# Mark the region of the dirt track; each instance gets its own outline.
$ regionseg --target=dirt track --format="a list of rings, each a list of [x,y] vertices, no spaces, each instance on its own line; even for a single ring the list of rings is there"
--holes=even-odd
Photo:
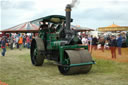
[[[100,50],[93,50],[92,52],[92,56],[98,58],[110,60],[113,60],[119,62],[128,62],[128,48],[121,48],[122,52],[121,56],[120,54],[119,56],[117,48],[116,50],[116,55],[117,53],[116,59],[112,59],[111,52],[110,50],[106,50],[103,52]]]

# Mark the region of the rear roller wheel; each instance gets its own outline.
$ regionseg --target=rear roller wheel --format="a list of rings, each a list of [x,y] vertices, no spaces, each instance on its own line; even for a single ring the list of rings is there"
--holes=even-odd
[[[44,46],[43,40],[39,38],[36,38],[32,40],[30,53],[31,55],[31,61],[33,65],[37,66],[41,66],[43,64],[45,56],[43,53],[45,51]]]
[[[67,66],[63,66],[59,65],[58,68],[60,72],[61,73],[65,75],[68,75],[82,73],[87,73],[91,70],[92,66],[92,64],[87,65],[77,66],[70,67],[70,64],[77,64],[89,62],[92,62],[92,58],[89,52],[85,50],[66,50],[64,54],[64,65],[65,65]]]

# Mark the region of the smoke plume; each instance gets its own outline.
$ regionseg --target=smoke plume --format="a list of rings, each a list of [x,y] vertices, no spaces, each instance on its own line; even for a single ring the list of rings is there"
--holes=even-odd
[[[73,8],[78,1],[79,0],[72,0],[72,3],[70,4],[72,8]]]

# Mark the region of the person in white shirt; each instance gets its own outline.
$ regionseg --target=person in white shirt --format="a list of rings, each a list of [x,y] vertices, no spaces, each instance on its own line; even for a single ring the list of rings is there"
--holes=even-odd
[[[19,42],[19,36],[17,35],[15,39],[17,49],[18,48],[19,48],[18,40]]]
[[[88,38],[87,37],[83,37],[82,40],[82,44],[84,45],[88,45]]]

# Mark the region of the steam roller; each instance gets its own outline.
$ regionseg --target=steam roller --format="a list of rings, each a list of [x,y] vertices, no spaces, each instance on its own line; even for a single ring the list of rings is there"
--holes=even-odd
[[[66,7],[65,12],[66,10],[66,16],[58,15],[52,15],[41,18],[31,21],[31,23],[39,23],[39,30],[38,37],[34,38],[31,43],[31,48],[30,52],[31,56],[31,61],[34,66],[39,66],[43,65],[44,61],[44,59],[52,60],[56,62],[56,64],[58,67],[59,72],[64,75],[78,74],[81,73],[87,73],[91,70],[92,66],[92,64],[95,64],[95,62],[93,61],[91,56],[89,52],[88,51],[88,46],[82,45],[80,38],[78,36],[78,31],[75,30],[71,28],[70,23],[74,20],[72,19],[71,18],[71,6],[69,3]]]

